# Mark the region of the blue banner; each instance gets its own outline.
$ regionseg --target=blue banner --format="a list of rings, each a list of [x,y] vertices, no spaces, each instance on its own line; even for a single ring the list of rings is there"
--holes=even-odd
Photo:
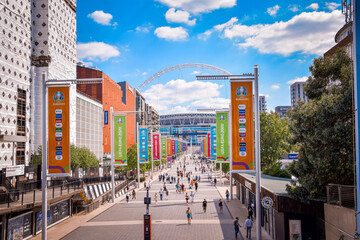
[[[104,111],[104,125],[108,125],[108,111]]]
[[[211,159],[212,161],[216,161],[216,156],[217,158],[216,151],[216,126],[212,126],[211,129],[211,138],[210,136],[211,140],[210,146],[211,152]]]
[[[175,153],[178,153],[179,151],[179,144],[178,146],[179,142],[178,140],[175,140]]]
[[[149,162],[148,151],[148,129],[146,128],[140,128],[139,131],[139,143],[140,159],[140,163],[147,163]]]

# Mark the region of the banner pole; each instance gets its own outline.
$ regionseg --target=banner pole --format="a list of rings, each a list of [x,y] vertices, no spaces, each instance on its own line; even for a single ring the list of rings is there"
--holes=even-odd
[[[43,128],[42,132],[43,136],[42,149],[42,240],[46,240],[47,238],[47,184],[47,167],[48,163],[47,154],[47,141],[46,136],[47,130],[47,118],[46,113],[47,115],[46,106],[47,101],[46,96],[46,82],[47,78],[46,73],[42,73],[43,101]]]
[[[232,120],[231,111],[231,104],[229,105],[228,122],[228,129],[229,135],[228,133],[229,151],[229,155],[230,173],[230,199],[233,200],[233,185],[232,168],[232,129],[231,118]]]
[[[153,133],[151,130],[151,151],[150,151],[152,155],[151,158],[152,171],[151,174],[151,180],[153,180],[153,173],[154,175],[153,169],[154,153],[154,144]]]
[[[139,133],[139,123],[137,123],[137,165],[138,181],[138,187],[140,190],[140,165],[139,161],[140,155],[140,151],[139,146],[140,148]]]
[[[256,175],[256,218],[257,236],[257,240],[262,240],[261,229],[261,177],[261,173],[260,152],[260,131],[259,110],[259,93],[258,89],[259,87],[258,80],[259,82],[258,73],[258,65],[254,65],[254,70],[255,98],[255,105],[254,103],[255,109],[255,153]]]
[[[111,135],[111,181],[112,187],[111,191],[112,195],[112,201],[114,204],[115,200],[115,196],[114,175],[115,175],[114,168],[114,157],[115,159],[114,152],[114,117],[113,108],[111,105],[110,110],[110,115]]]

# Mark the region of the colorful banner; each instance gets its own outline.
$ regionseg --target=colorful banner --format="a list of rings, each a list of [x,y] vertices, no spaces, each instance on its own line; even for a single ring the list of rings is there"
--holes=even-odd
[[[161,159],[166,159],[167,155],[167,146],[166,148],[167,144],[167,138],[165,137],[161,137]]]
[[[159,161],[160,159],[160,134],[158,133],[154,134],[153,135],[153,140],[152,138],[153,148],[152,146],[153,152],[153,161]]]
[[[204,156],[207,157],[208,157],[208,148],[207,139],[207,135],[204,140]]]
[[[254,160],[253,156],[254,152],[253,145],[254,141],[253,124],[253,96],[252,81],[231,81],[231,111],[232,133],[232,170],[254,170]]]
[[[172,155],[175,155],[176,151],[175,153],[175,140],[171,140],[171,151]]]
[[[48,171],[49,175],[53,174],[65,176],[71,175],[70,166],[71,166],[70,161],[70,124],[69,97],[70,99],[69,87],[48,87],[48,156]]]
[[[114,154],[115,166],[123,166],[127,165],[127,152],[126,145],[127,147],[126,138],[126,117],[127,116],[124,115],[120,116],[114,116],[113,123],[114,123],[113,128],[114,126],[114,140],[113,138],[114,144]]]
[[[179,141],[177,140],[175,140],[175,153],[177,154],[179,151]]]
[[[212,134],[208,133],[207,136],[207,157],[209,161],[211,158],[211,139],[210,135]]]
[[[216,142],[217,148],[217,162],[229,162],[229,144],[228,125],[229,121],[228,116],[228,112],[217,112],[216,115],[217,136]]]
[[[167,139],[167,155],[168,157],[172,155],[172,140],[171,139]]]
[[[149,162],[148,149],[148,129],[146,128],[139,128],[139,137],[140,141],[139,143],[140,159],[140,163],[147,163]]]
[[[211,137],[210,142],[211,142],[210,145],[210,151],[211,159],[212,161],[216,161],[216,153],[217,155],[216,142],[217,142],[216,133],[217,131],[215,126],[211,126],[210,139]]]

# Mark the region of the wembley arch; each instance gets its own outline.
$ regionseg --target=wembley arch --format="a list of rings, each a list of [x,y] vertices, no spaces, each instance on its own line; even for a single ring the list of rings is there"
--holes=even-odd
[[[166,68],[156,73],[143,82],[137,89],[139,91],[140,91],[146,86],[154,80],[167,73],[173,71],[188,68],[196,68],[209,70],[217,72],[223,75],[232,75],[227,71],[222,69],[211,65],[198,63],[186,63],[184,64],[174,65],[174,66]]]

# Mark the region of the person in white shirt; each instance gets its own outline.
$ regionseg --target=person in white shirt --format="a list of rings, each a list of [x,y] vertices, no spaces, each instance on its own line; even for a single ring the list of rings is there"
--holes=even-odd
[[[245,220],[245,224],[244,224],[246,228],[246,237],[249,239],[251,239],[251,231],[253,223],[251,219],[250,220],[250,216],[247,216],[249,217]]]

